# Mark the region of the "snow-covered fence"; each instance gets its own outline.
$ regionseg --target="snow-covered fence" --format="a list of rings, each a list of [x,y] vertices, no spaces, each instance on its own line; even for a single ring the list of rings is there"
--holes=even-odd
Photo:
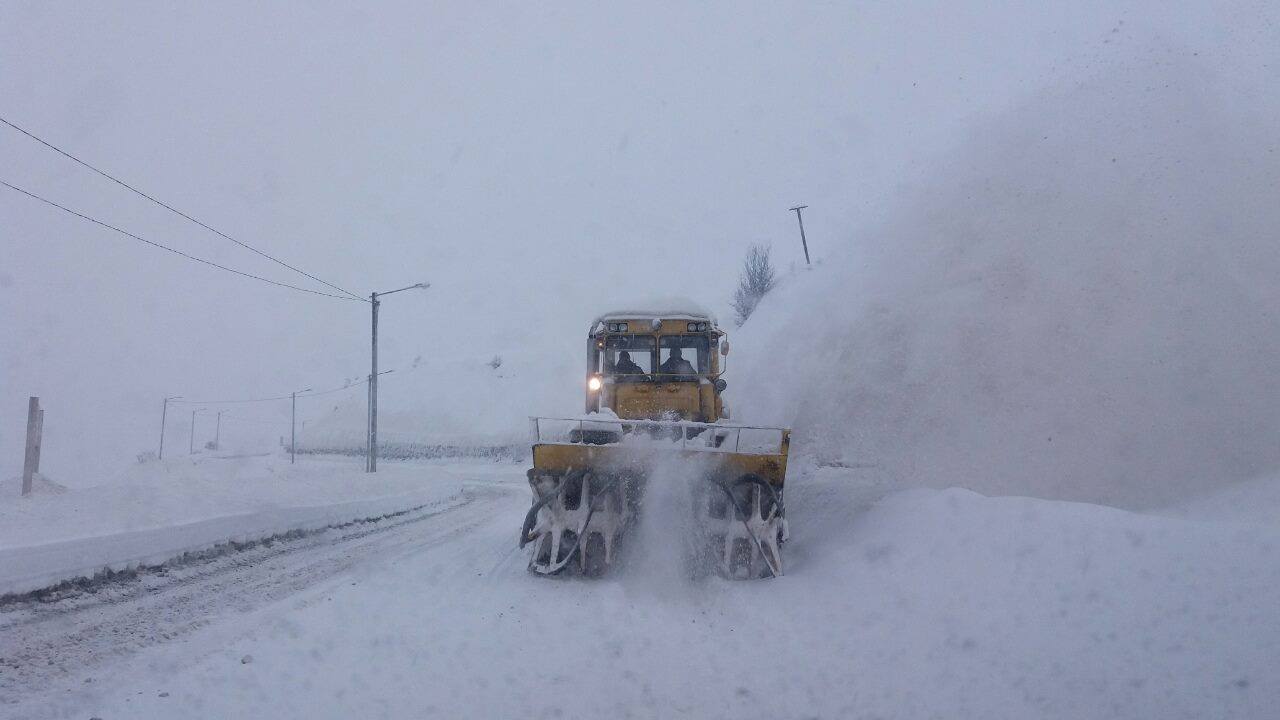
[[[528,444],[451,444],[447,443],[379,441],[379,458],[392,460],[481,459],[503,462],[517,462],[527,459],[530,451]],[[364,456],[367,448],[344,444],[318,444],[305,446],[301,445],[296,449],[297,454]]]
[[[38,397],[30,396],[29,401],[23,476],[22,475],[22,496],[31,494],[34,475],[38,473],[42,441],[42,432],[44,411],[40,406]]]

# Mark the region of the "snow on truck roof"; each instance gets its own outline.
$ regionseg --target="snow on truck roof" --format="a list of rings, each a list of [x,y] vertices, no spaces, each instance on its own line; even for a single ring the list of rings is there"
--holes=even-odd
[[[603,313],[592,321],[592,326],[602,321],[626,319],[681,319],[706,320],[718,325],[715,315],[693,301],[683,298],[656,298],[623,306],[630,309],[620,309]]]

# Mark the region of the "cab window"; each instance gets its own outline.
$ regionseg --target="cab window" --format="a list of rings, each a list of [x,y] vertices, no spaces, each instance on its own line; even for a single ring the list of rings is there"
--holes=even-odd
[[[704,335],[671,335],[660,337],[659,352],[659,373],[673,375],[688,375],[690,367],[698,374],[706,374],[708,370],[710,345],[708,337]]]
[[[611,336],[606,339],[604,358],[604,373],[611,375],[645,375],[653,372],[653,358],[655,339],[651,336]]]

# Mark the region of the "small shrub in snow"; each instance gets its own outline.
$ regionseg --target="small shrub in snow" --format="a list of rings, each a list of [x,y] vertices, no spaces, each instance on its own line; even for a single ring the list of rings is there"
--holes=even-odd
[[[770,248],[762,245],[752,245],[744,262],[732,303],[738,327],[743,325],[752,313],[760,301],[775,285],[775,272],[770,260]]]

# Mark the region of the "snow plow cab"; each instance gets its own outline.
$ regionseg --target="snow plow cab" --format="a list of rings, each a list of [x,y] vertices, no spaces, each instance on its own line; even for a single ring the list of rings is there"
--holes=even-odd
[[[788,429],[731,424],[721,395],[728,385],[722,376],[730,346],[712,314],[686,307],[679,310],[630,310],[607,313],[591,322],[587,346],[586,415],[566,418],[531,418],[534,466],[527,472],[534,499],[522,529],[520,547],[531,546],[529,570],[546,575],[570,571],[598,577],[616,563],[628,529],[635,523],[644,496],[660,482],[666,495],[689,499],[678,510],[689,516],[667,526],[687,529],[686,558],[696,573],[705,569],[734,579],[782,575],[780,547],[787,535],[783,496],[789,439]],[[667,505],[651,512],[673,512]]]

